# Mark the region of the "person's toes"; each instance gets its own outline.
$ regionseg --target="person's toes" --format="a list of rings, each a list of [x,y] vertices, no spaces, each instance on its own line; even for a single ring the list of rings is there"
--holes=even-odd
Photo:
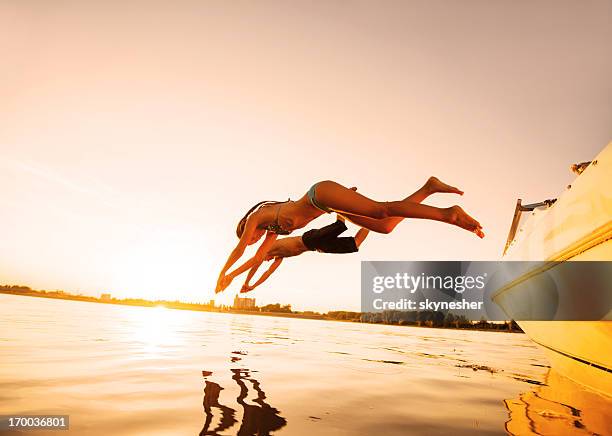
[[[454,193],[459,195],[463,195],[464,193],[463,191],[456,187],[445,183],[440,180],[439,179],[435,177],[431,179],[431,183],[434,188],[437,192],[448,193]]]

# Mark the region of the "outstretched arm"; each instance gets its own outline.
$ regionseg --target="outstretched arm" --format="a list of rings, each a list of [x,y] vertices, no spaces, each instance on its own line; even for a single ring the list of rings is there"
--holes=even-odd
[[[243,254],[253,234],[257,227],[257,221],[252,217],[247,220],[243,233],[237,245],[231,253],[219,275],[215,291],[217,293],[225,289],[231,281],[231,278],[225,275],[227,271]],[[265,239],[255,255],[256,258],[261,258],[262,260],[274,241],[276,240],[277,235],[271,232],[267,232]]]
[[[263,273],[261,277],[251,286],[248,284],[253,275],[255,274],[256,268],[252,269],[252,274],[250,272],[241,290],[241,293],[245,293],[250,291],[254,289],[265,281],[280,265],[283,259],[284,258],[277,257],[270,266],[267,271]]]
[[[228,287],[232,280],[246,271],[255,268],[255,272],[260,265],[261,265],[262,261],[258,261],[257,256],[253,256],[242,265],[226,275],[227,279],[226,280],[226,284]]]
[[[252,279],[253,277],[256,273],[258,269],[261,265],[261,263],[256,263],[250,270],[248,274],[242,287],[241,292],[245,291],[243,290],[250,287],[249,283]]]

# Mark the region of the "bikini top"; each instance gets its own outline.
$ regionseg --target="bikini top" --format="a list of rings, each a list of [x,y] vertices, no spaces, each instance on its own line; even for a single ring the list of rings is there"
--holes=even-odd
[[[277,209],[275,221],[275,223],[267,225],[264,230],[266,230],[279,235],[287,235],[291,233],[293,231],[285,229],[279,224],[279,216],[280,210],[282,206],[285,203],[279,203]],[[286,200],[290,202],[290,199]]]

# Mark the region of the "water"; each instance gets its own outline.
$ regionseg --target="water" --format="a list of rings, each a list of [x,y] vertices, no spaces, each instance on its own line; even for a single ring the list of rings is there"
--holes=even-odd
[[[610,401],[585,390],[550,371],[542,353],[522,334],[431,329],[213,313],[108,305],[17,296],[0,295],[0,414],[70,414],[71,433],[82,435],[229,435],[272,434],[305,435],[506,434],[604,434],[610,431]]]

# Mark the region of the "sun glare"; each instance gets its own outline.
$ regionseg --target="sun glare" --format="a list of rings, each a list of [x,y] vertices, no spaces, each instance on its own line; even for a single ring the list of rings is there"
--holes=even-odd
[[[113,282],[113,292],[122,297],[140,297],[152,300],[174,300],[193,301],[197,300],[206,301],[207,297],[202,290],[203,285],[213,283],[212,272],[201,259],[206,255],[198,244],[188,241],[193,236],[185,235],[151,231],[144,240],[125,247],[117,252],[112,266]]]
[[[145,358],[156,357],[161,357],[181,342],[180,335],[177,333],[184,321],[179,311],[169,309],[161,305],[150,308],[134,308],[133,312],[129,314],[129,321],[132,326],[130,339],[135,342],[140,346]]]

